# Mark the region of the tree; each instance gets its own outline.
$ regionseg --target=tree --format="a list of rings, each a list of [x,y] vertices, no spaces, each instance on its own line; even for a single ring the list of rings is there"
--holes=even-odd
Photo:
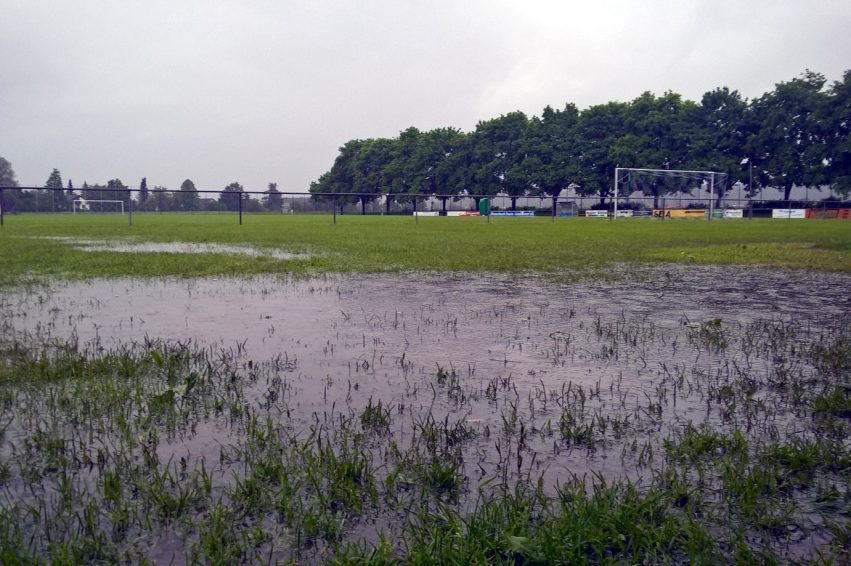
[[[540,118],[534,117],[530,120],[524,145],[526,156],[523,162],[523,169],[535,193],[555,198],[579,176],[577,157],[576,129],[579,118],[579,112],[573,104],[566,104],[564,110],[555,110],[549,106],[545,107]]]
[[[59,170],[54,168],[51,173],[44,186],[45,190],[39,192],[44,193],[45,201],[51,203],[51,211],[61,211],[68,210],[68,204],[63,190],[64,186]]]
[[[700,137],[696,133],[694,124],[687,119],[694,114],[697,107],[694,102],[682,100],[680,95],[669,91],[658,97],[649,92],[644,93],[627,106],[624,116],[625,120],[625,132],[611,147],[611,159],[621,167],[630,167],[664,169],[684,169],[689,160],[690,149],[693,140]],[[652,195],[654,199],[653,208],[659,207],[659,198],[667,194],[690,190],[691,186],[681,181],[662,177],[655,177],[649,182],[630,188],[642,191],[646,195]]]
[[[752,105],[755,118],[759,124],[759,130],[749,138],[748,149],[754,159],[763,183],[783,188],[784,200],[788,200],[793,186],[816,183],[824,178],[824,146],[818,121],[818,109],[827,102],[822,89],[825,83],[825,76],[807,70],[802,76],[791,81],[778,83],[772,91],[755,100]]]
[[[152,192],[152,198],[154,202],[156,210],[161,213],[172,209],[172,198],[166,187],[160,186],[155,186]]]
[[[477,167],[477,186],[475,192],[479,194],[494,195],[501,192],[511,196],[512,208],[516,208],[517,197],[526,195],[532,188],[521,164],[525,158],[524,141],[529,121],[524,113],[516,111],[492,120],[479,122],[473,135],[475,142],[475,151],[474,156]]]
[[[103,189],[99,185],[91,186],[85,180],[81,188],[81,198],[88,200],[101,199],[105,198],[101,193],[100,189]]]
[[[0,187],[4,188],[0,193],[0,207],[6,213],[16,211],[16,205],[22,196],[22,190],[17,188],[18,184],[15,173],[10,162],[4,158],[0,156]]]
[[[220,194],[219,200],[225,207],[228,211],[235,211],[239,210],[240,201],[243,197],[244,187],[237,182],[233,182],[226,186]]]
[[[281,195],[277,188],[277,183],[269,182],[267,192],[266,190],[266,195],[263,199],[263,205],[269,212],[281,212],[282,210],[283,200]]]
[[[123,202],[126,211],[129,207],[129,202],[131,197],[131,193],[128,187],[119,179],[115,178],[108,181],[106,189],[106,198],[110,200],[117,200]]]
[[[337,156],[331,169],[316,182],[311,184],[310,192],[317,193],[345,194],[334,198],[342,211],[345,204],[355,202],[358,198],[354,193],[362,189],[365,193],[369,192],[370,181],[366,179],[362,169],[365,165],[359,162],[360,155],[372,140],[350,140],[340,148]],[[368,198],[365,194],[361,199],[364,206]]]
[[[144,208],[149,198],[149,191],[147,186],[147,182],[144,176],[141,180],[137,199],[140,205]]]
[[[73,206],[73,200],[74,202],[76,196],[74,192],[74,187],[71,179],[69,179],[67,185],[67,199],[69,203]]]
[[[184,211],[191,211],[198,210],[199,208],[200,199],[195,184],[189,178],[183,181],[180,187],[180,193],[176,197],[178,209]]]
[[[846,198],[851,192],[851,69],[844,73],[842,81],[835,81],[828,92],[820,113],[822,134],[825,141],[824,154],[824,159],[826,163],[826,176],[831,185],[832,190]]]
[[[441,195],[442,207],[445,212],[448,195],[458,192],[453,185],[452,181],[454,173],[455,158],[464,146],[465,136],[459,130],[452,128],[438,128],[425,133],[420,136],[412,159],[414,175],[418,178],[412,184],[416,192]]]
[[[624,119],[629,105],[617,102],[592,106],[580,113],[576,128],[578,177],[577,182],[577,192],[584,196],[599,195],[601,205],[605,204],[605,200],[612,193],[614,172],[616,166],[630,166],[619,162],[613,152],[613,147],[617,139],[625,134]]]
[[[747,139],[757,130],[747,103],[738,92],[724,87],[707,92],[702,96],[700,104],[694,107],[687,118],[690,134],[689,158],[686,169],[699,170],[709,170],[727,173],[730,179],[735,179],[746,184],[750,182],[747,170],[741,166],[743,161],[748,162],[750,157],[746,154]],[[719,206],[724,194],[719,190],[717,197]],[[748,193],[754,195],[754,188],[750,187]]]
[[[422,180],[418,178],[417,166],[415,162],[420,140],[421,133],[417,128],[409,127],[401,132],[397,138],[391,142],[391,146],[386,146],[387,151],[383,152],[385,162],[382,169],[381,181],[386,188],[383,192],[392,193],[396,201],[405,201],[409,199],[399,196],[418,192],[422,184]]]

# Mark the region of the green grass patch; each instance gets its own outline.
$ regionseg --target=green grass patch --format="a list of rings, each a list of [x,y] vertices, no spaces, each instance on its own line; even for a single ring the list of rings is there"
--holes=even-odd
[[[49,277],[81,278],[127,276],[179,276],[244,275],[277,273],[299,276],[326,273],[367,273],[412,271],[435,272],[519,273],[524,272],[600,274],[616,263],[691,262],[697,263],[759,265],[780,268],[851,272],[851,222],[829,221],[784,222],[773,220],[716,221],[712,222],[635,220],[604,221],[581,219],[517,218],[419,218],[395,216],[338,216],[336,226],[327,215],[280,216],[268,215],[247,216],[241,227],[234,215],[172,215],[136,214],[132,228],[123,216],[22,215],[9,217],[0,234],[0,255],[4,264],[0,284],[12,284]],[[68,241],[45,239],[60,237],[111,241],[216,243],[244,245],[313,254],[309,259],[291,260],[223,254],[85,252],[76,249]]]

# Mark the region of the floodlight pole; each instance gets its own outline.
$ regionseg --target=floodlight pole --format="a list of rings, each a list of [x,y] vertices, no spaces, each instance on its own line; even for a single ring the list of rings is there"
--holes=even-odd
[[[620,168],[616,166],[615,170],[614,185],[614,200],[613,215],[613,219],[617,219],[618,203],[617,205],[618,197],[618,188],[619,172]]]

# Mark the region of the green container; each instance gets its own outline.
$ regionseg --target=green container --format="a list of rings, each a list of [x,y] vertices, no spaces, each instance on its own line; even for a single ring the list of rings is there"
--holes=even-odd
[[[490,209],[490,198],[481,198],[479,205],[479,211],[481,215],[489,215]]]

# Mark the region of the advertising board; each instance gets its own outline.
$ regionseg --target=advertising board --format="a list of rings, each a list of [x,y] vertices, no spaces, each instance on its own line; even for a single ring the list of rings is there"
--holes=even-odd
[[[696,218],[701,219],[706,217],[706,209],[653,209],[653,218]]]

